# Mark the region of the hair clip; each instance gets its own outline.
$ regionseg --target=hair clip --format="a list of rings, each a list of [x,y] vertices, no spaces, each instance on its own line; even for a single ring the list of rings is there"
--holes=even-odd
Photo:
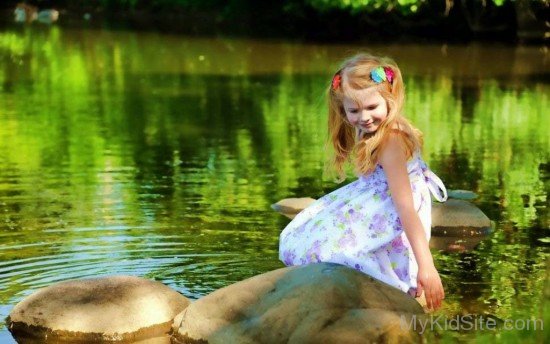
[[[394,76],[395,74],[393,70],[389,67],[383,67],[379,66],[371,71],[370,76],[373,81],[378,84],[384,81],[388,81],[391,85],[393,82]]]
[[[341,76],[339,72],[333,77],[332,82],[332,88],[333,90],[337,90],[340,86],[341,82]]]

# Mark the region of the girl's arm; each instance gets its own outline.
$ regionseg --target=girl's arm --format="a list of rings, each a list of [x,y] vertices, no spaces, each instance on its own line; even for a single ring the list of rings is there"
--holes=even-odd
[[[444,292],[439,275],[434,265],[433,260],[423,226],[417,213],[414,208],[413,199],[409,176],[407,170],[407,160],[405,146],[399,135],[392,133],[380,153],[379,162],[383,168],[387,178],[392,200],[395,206],[407,237],[411,245],[415,257],[419,267],[418,278],[417,297],[425,289],[427,306],[436,309],[440,307],[441,301],[444,297]]]

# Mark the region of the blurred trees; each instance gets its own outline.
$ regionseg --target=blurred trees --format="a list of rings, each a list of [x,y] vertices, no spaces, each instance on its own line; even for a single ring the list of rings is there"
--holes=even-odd
[[[547,39],[550,35],[550,30],[546,24],[550,19],[550,0],[291,0],[269,1],[236,0],[35,0],[27,2],[40,7],[57,7],[75,11],[101,12],[107,16],[123,12],[129,16],[137,14],[141,16],[162,14],[170,22],[170,17],[178,16],[177,24],[194,28],[196,32],[205,33],[209,30],[251,34],[260,36],[271,35],[326,39],[339,39],[346,38],[352,40],[364,38],[367,32],[371,35],[394,36],[408,34],[439,38],[464,39],[479,37],[494,38],[524,38]],[[181,16],[187,18],[182,24]],[[11,1],[11,7],[18,1]]]

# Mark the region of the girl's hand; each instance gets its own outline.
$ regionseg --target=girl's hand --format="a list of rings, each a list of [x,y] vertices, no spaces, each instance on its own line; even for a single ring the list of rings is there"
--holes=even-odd
[[[424,268],[420,267],[418,272],[417,283],[417,297],[419,297],[424,290],[427,306],[430,309],[437,310],[441,305],[442,299],[444,299],[444,292],[440,277],[437,270],[432,264],[431,266]]]

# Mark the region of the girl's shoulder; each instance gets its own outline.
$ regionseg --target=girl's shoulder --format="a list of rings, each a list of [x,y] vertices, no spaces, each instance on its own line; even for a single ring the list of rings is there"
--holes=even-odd
[[[398,135],[402,135],[406,137],[408,137],[408,134],[403,129],[400,125],[399,123],[394,123],[390,129],[389,127],[389,133],[391,134]]]
[[[408,134],[404,131],[396,127],[389,129],[387,137],[383,145],[381,146],[380,157],[382,159],[393,156],[404,156],[405,160],[408,162],[412,160],[417,152],[413,149],[408,142]]]

